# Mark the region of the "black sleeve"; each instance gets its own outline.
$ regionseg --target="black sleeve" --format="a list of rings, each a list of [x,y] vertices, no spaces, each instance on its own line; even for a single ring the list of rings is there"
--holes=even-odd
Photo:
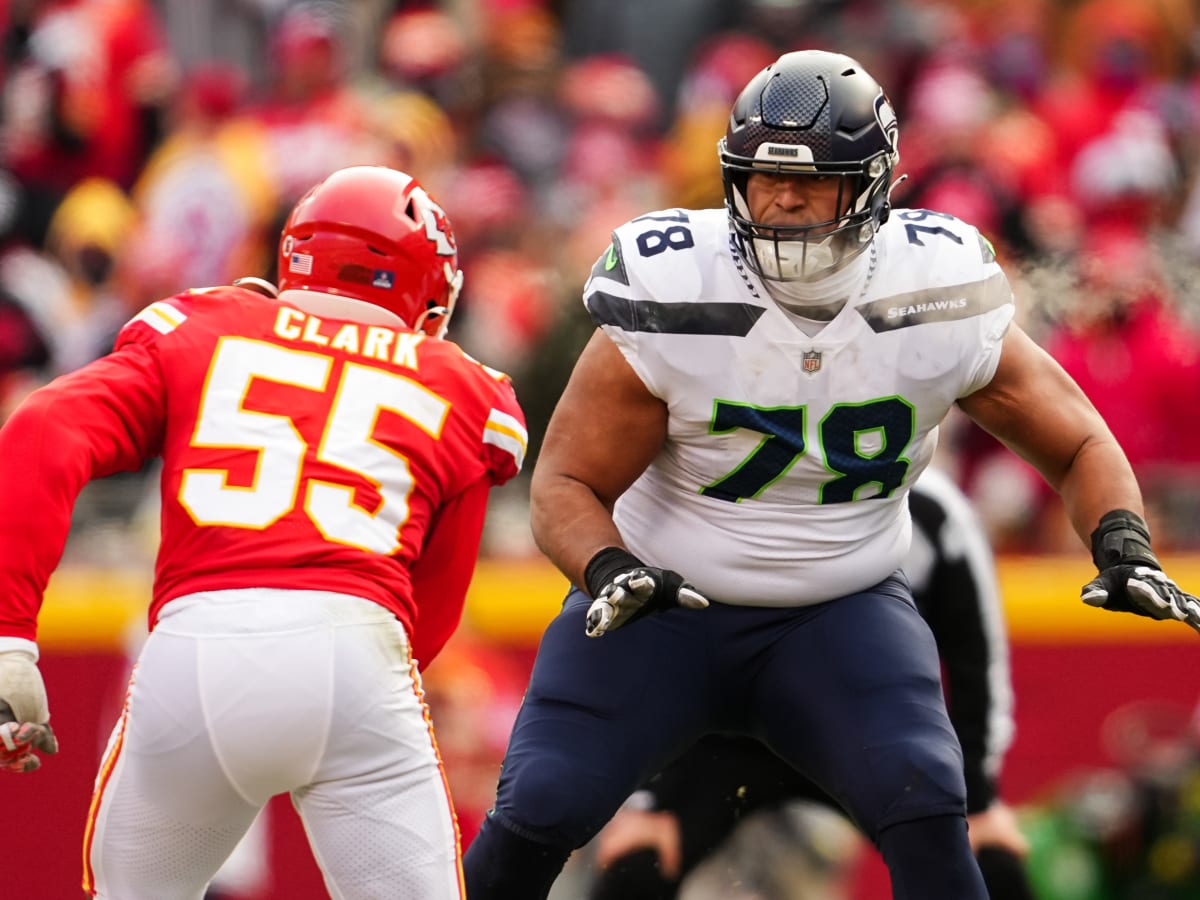
[[[951,720],[963,750],[969,812],[978,812],[990,806],[996,798],[1000,768],[1014,731],[1012,690],[1007,638],[992,553],[985,532],[965,497],[946,478],[923,476],[909,496],[914,523],[914,546],[907,569],[919,609],[931,627],[940,653]]]

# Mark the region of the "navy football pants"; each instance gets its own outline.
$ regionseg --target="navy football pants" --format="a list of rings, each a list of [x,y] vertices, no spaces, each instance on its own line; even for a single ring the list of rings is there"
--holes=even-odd
[[[495,808],[464,859],[469,897],[543,897],[570,851],[589,841],[634,790],[705,733],[726,732],[753,734],[836,799],[873,841],[889,826],[933,817],[966,815],[961,752],[945,709],[936,645],[899,575],[867,591],[815,606],[784,609],[713,605],[701,611],[674,609],[646,617],[595,640],[583,634],[589,598],[574,589],[545,633],[502,768]],[[528,869],[527,887],[515,890],[522,877],[515,869]],[[483,885],[508,883],[508,892],[486,890]],[[961,845],[970,859],[963,825]]]

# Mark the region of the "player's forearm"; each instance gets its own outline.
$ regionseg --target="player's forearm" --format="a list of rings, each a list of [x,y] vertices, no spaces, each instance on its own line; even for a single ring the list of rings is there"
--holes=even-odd
[[[416,623],[410,639],[414,657],[423,669],[434,659],[459,625],[475,566],[485,522],[490,483],[485,477],[469,487],[440,510],[411,572],[413,599],[416,611]]]
[[[1115,509],[1125,509],[1143,515],[1143,501],[1136,478],[1122,450],[1111,436],[1106,435],[1088,441],[1081,448],[1064,474],[1059,487],[1059,492],[1072,525],[1086,547],[1090,547],[1090,536],[1104,514]]]
[[[534,538],[539,548],[574,585],[584,587],[584,570],[588,562],[598,551],[611,546],[624,547],[623,542],[612,518],[611,512],[588,486],[568,476],[535,476],[531,491],[531,525]]]

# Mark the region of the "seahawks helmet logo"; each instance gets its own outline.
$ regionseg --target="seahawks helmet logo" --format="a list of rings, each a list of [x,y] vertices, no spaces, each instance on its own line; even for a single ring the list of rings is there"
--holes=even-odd
[[[886,136],[889,145],[893,153],[897,152],[898,138],[898,124],[896,115],[893,108],[882,90],[876,97],[874,108],[875,117],[879,126]]]

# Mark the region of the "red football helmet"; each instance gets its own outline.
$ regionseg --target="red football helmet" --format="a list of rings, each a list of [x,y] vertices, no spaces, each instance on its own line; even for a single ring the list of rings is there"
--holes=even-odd
[[[381,307],[400,317],[411,329],[439,337],[444,334],[462,284],[454,235],[445,212],[410,175],[382,166],[353,166],[334,172],[298,201],[281,234],[279,261],[280,290],[311,290],[348,297]]]

